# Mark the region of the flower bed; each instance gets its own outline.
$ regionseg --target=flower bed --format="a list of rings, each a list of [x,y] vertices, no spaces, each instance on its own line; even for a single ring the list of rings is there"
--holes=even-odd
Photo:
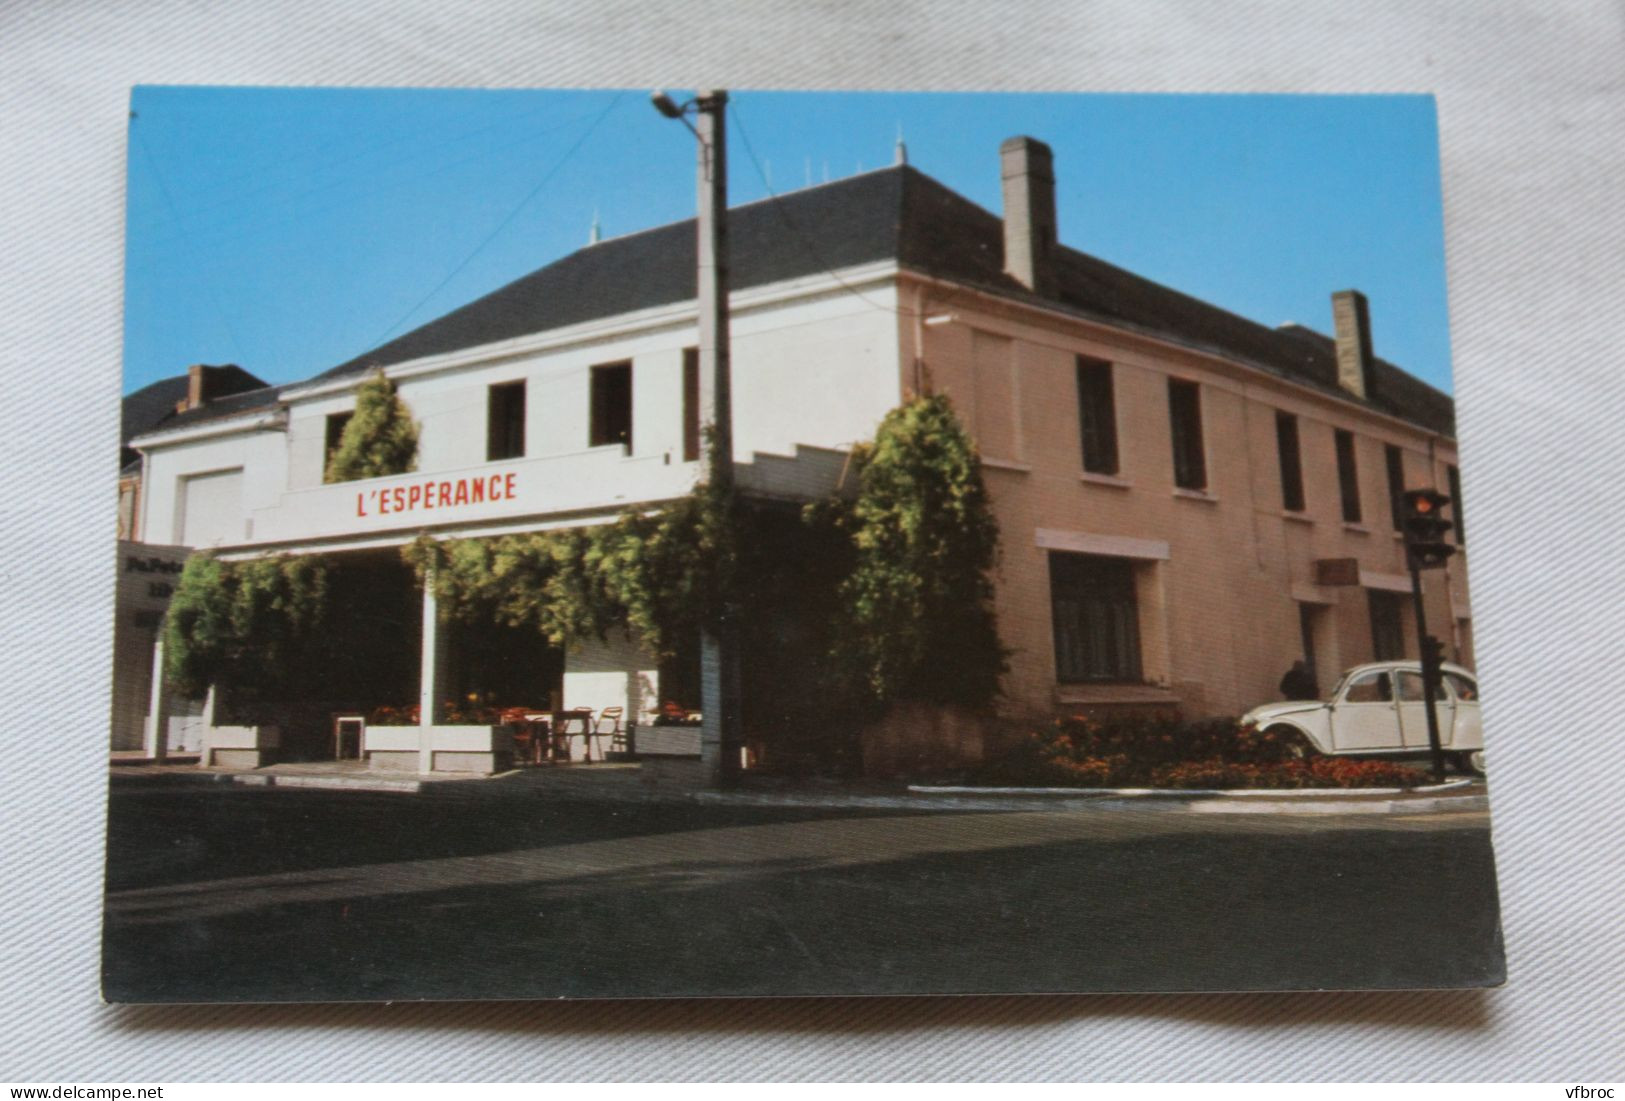
[[[523,720],[524,709],[501,709],[473,704],[460,705],[452,700],[444,705],[443,725],[466,725],[483,726],[498,725]],[[367,722],[368,726],[417,726],[420,721],[418,704],[407,706],[379,706],[368,713]]]
[[[1096,788],[1133,787],[1184,789],[1411,787],[1426,781],[1423,771],[1382,760],[1312,756],[1301,760],[1289,740],[1227,719],[1182,723],[1163,720],[1133,720],[1111,723],[1075,718],[1059,721],[1028,736],[1010,752],[982,769],[980,781],[998,785]]]

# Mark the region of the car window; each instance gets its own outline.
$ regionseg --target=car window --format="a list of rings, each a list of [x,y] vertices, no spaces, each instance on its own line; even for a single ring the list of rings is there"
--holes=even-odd
[[[1419,672],[1400,671],[1398,675],[1399,691],[1399,698],[1401,702],[1422,702],[1424,697],[1423,688],[1423,680]],[[1446,698],[1441,687],[1435,687],[1434,697],[1435,701],[1442,701]]]
[[[1345,693],[1344,701],[1350,703],[1390,702],[1393,698],[1390,677],[1387,672],[1368,672],[1357,677],[1351,681]]]
[[[1462,701],[1469,702],[1477,702],[1479,698],[1477,685],[1472,679],[1460,674],[1446,671],[1444,676],[1451,686],[1457,698]]]

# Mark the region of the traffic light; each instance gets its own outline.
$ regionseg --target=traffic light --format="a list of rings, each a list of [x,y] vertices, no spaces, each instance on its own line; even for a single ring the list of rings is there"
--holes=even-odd
[[[1410,565],[1417,570],[1443,567],[1448,558],[1456,552],[1456,547],[1445,541],[1446,535],[1455,525],[1443,517],[1443,511],[1451,502],[1451,497],[1431,489],[1407,490],[1403,495],[1403,533]]]

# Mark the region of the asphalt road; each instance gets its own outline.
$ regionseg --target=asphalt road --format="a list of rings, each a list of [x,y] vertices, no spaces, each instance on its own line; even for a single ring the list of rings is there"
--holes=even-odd
[[[456,783],[413,794],[235,787],[125,774],[112,784],[103,991],[110,1001],[314,1001],[692,995],[850,994],[1470,986],[1500,982],[1502,965],[1487,818],[1482,813],[1366,816],[1205,815],[1120,807],[994,812],[702,804],[595,796],[590,784],[556,790]]]

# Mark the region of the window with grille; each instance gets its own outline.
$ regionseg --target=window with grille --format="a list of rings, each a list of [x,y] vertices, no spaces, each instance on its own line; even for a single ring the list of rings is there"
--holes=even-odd
[[[1138,682],[1142,680],[1138,613],[1133,560],[1062,552],[1050,552],[1049,559],[1057,680],[1062,683]]]
[[[1397,660],[1404,657],[1404,639],[1403,620],[1405,599],[1402,594],[1376,590],[1367,590],[1371,619],[1374,661]]]

